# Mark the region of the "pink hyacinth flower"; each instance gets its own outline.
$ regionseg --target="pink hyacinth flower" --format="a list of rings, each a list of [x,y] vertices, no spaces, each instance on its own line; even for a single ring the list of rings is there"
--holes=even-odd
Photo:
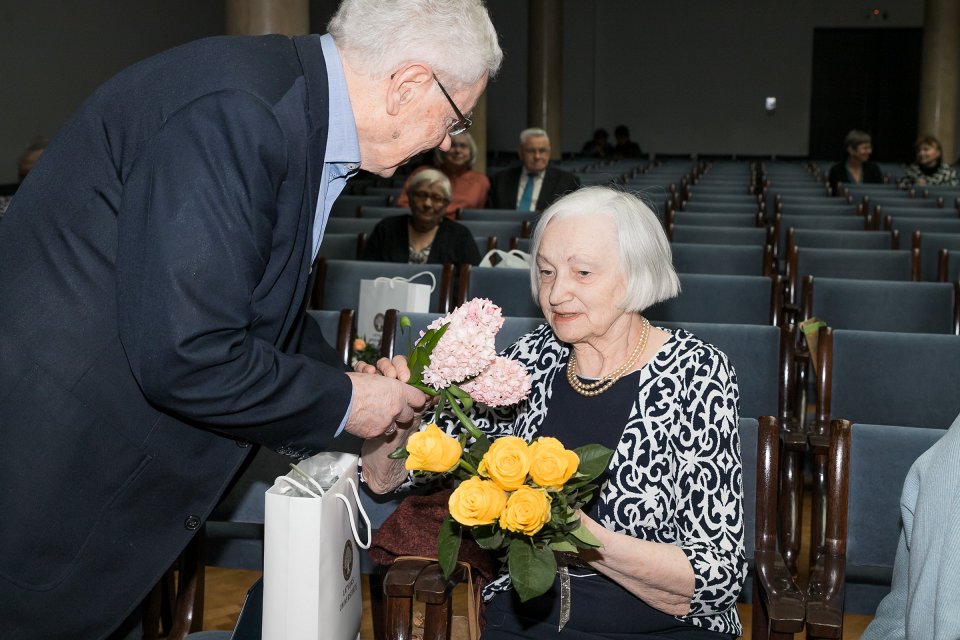
[[[475,298],[465,303],[446,316],[436,320],[428,326],[428,330],[438,328],[444,324],[450,324],[432,352],[429,365],[424,369],[422,379],[424,383],[439,390],[476,376],[496,358],[495,337],[503,323],[501,308],[487,299]]]
[[[531,388],[531,382],[530,377],[524,368],[516,361],[498,356],[481,374],[469,382],[462,385],[462,390],[469,394],[475,401],[491,407],[496,407],[516,404],[527,397]]]

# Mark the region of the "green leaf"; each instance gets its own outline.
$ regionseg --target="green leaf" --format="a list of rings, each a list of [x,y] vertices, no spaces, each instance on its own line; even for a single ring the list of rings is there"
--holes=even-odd
[[[536,547],[529,541],[514,537],[510,544],[508,556],[508,567],[512,582],[522,602],[543,594],[552,586],[557,566],[553,551],[548,546]]]
[[[549,546],[553,551],[558,552],[562,552],[575,553],[579,550],[575,545],[567,541],[559,541],[555,542],[551,542]]]
[[[438,535],[438,561],[445,577],[449,578],[452,574],[455,568],[461,542],[461,528],[459,524],[455,522],[451,516],[447,516],[442,523]]]
[[[503,546],[504,538],[504,534],[499,528],[492,525],[486,526],[475,526],[470,529],[473,538],[481,548],[489,550],[497,549]]]
[[[592,481],[605,471],[613,454],[613,450],[598,444],[589,444],[574,450],[580,460],[577,472],[573,478],[565,486],[572,488],[580,486]]]
[[[575,538],[589,547],[598,548],[602,546],[599,540],[581,523],[579,527],[573,530],[571,533]]]
[[[412,330],[412,323],[408,316],[403,315],[400,319],[399,324],[402,330],[405,329]]]
[[[388,459],[399,460],[404,459],[408,457],[408,453],[405,447],[401,447],[388,454]]]

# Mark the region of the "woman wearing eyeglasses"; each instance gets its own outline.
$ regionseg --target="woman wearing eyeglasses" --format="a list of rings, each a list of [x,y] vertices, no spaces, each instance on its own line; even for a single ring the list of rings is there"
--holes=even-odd
[[[366,242],[361,258],[367,260],[421,264],[425,263],[438,264],[449,263],[455,264],[469,263],[476,266],[480,261],[481,255],[471,232],[464,226],[445,217],[445,213],[451,198],[451,182],[443,173],[434,169],[425,169],[412,176],[409,183],[410,203],[410,215],[400,215],[383,219],[375,226]]]
[[[446,152],[436,149],[433,165],[449,178],[451,185],[451,197],[446,208],[447,218],[454,219],[457,211],[462,208],[485,208],[491,183],[487,176],[473,169],[477,154],[476,144],[468,132],[451,135],[451,148]],[[400,207],[408,207],[412,179],[427,168],[419,168],[412,173],[396,203]]]

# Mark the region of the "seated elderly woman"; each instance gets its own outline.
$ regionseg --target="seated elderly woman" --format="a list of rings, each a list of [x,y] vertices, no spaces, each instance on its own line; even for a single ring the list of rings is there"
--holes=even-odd
[[[549,592],[522,603],[512,590],[507,573],[487,586],[484,639],[556,637],[564,599],[569,613],[561,638],[732,638],[742,632],[735,604],[745,576],[742,477],[738,433],[738,388],[734,371],[723,353],[684,330],[669,331],[651,325],[642,312],[652,304],[676,296],[679,290],[668,241],[654,213],[636,197],[605,187],[587,187],[564,197],[547,209],[533,236],[531,250],[537,264],[531,274],[532,288],[548,322],[507,349],[505,355],[520,362],[533,377],[529,399],[509,409],[477,409],[473,417],[478,426],[493,436],[516,435],[528,441],[540,436],[556,436],[569,449],[596,442],[615,450],[596,498],[580,516],[603,547],[580,553],[568,566],[570,593],[562,597],[559,576]],[[401,429],[387,442],[368,441],[365,462],[378,470],[396,462],[376,455],[404,444],[410,430]],[[409,373],[401,357],[376,363],[381,374],[406,379]],[[401,482],[405,472],[400,468],[382,474]],[[372,365],[359,365],[361,371],[374,372]]]
[[[471,232],[464,226],[445,217],[445,209],[450,200],[451,188],[450,182],[444,174],[434,169],[428,169],[418,173],[410,179],[410,214],[385,218],[375,226],[366,242],[360,259],[378,261],[422,264],[465,263],[476,265],[481,259],[479,249]]]
[[[956,171],[942,159],[942,146],[938,139],[930,135],[919,138],[914,146],[916,155],[916,161],[907,167],[904,175],[898,182],[898,186],[903,189],[908,189],[915,186],[921,187],[931,185],[956,186],[960,185]]]
[[[476,144],[469,133],[465,132],[451,136],[451,146],[449,151],[435,150],[434,166],[446,175],[451,183],[452,194],[446,209],[447,217],[453,219],[460,208],[484,208],[491,183],[487,176],[473,169],[477,154]],[[421,166],[412,173],[396,203],[400,207],[408,207],[412,179],[427,168]]]

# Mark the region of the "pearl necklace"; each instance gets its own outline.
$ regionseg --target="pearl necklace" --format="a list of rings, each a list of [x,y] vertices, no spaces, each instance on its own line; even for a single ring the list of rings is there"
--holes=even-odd
[[[644,316],[641,337],[632,353],[626,362],[613,372],[596,381],[589,383],[583,383],[576,377],[576,354],[572,349],[568,360],[566,376],[569,384],[579,394],[588,397],[594,397],[606,391],[624,375],[632,369],[645,349],[648,339],[650,323]]]

